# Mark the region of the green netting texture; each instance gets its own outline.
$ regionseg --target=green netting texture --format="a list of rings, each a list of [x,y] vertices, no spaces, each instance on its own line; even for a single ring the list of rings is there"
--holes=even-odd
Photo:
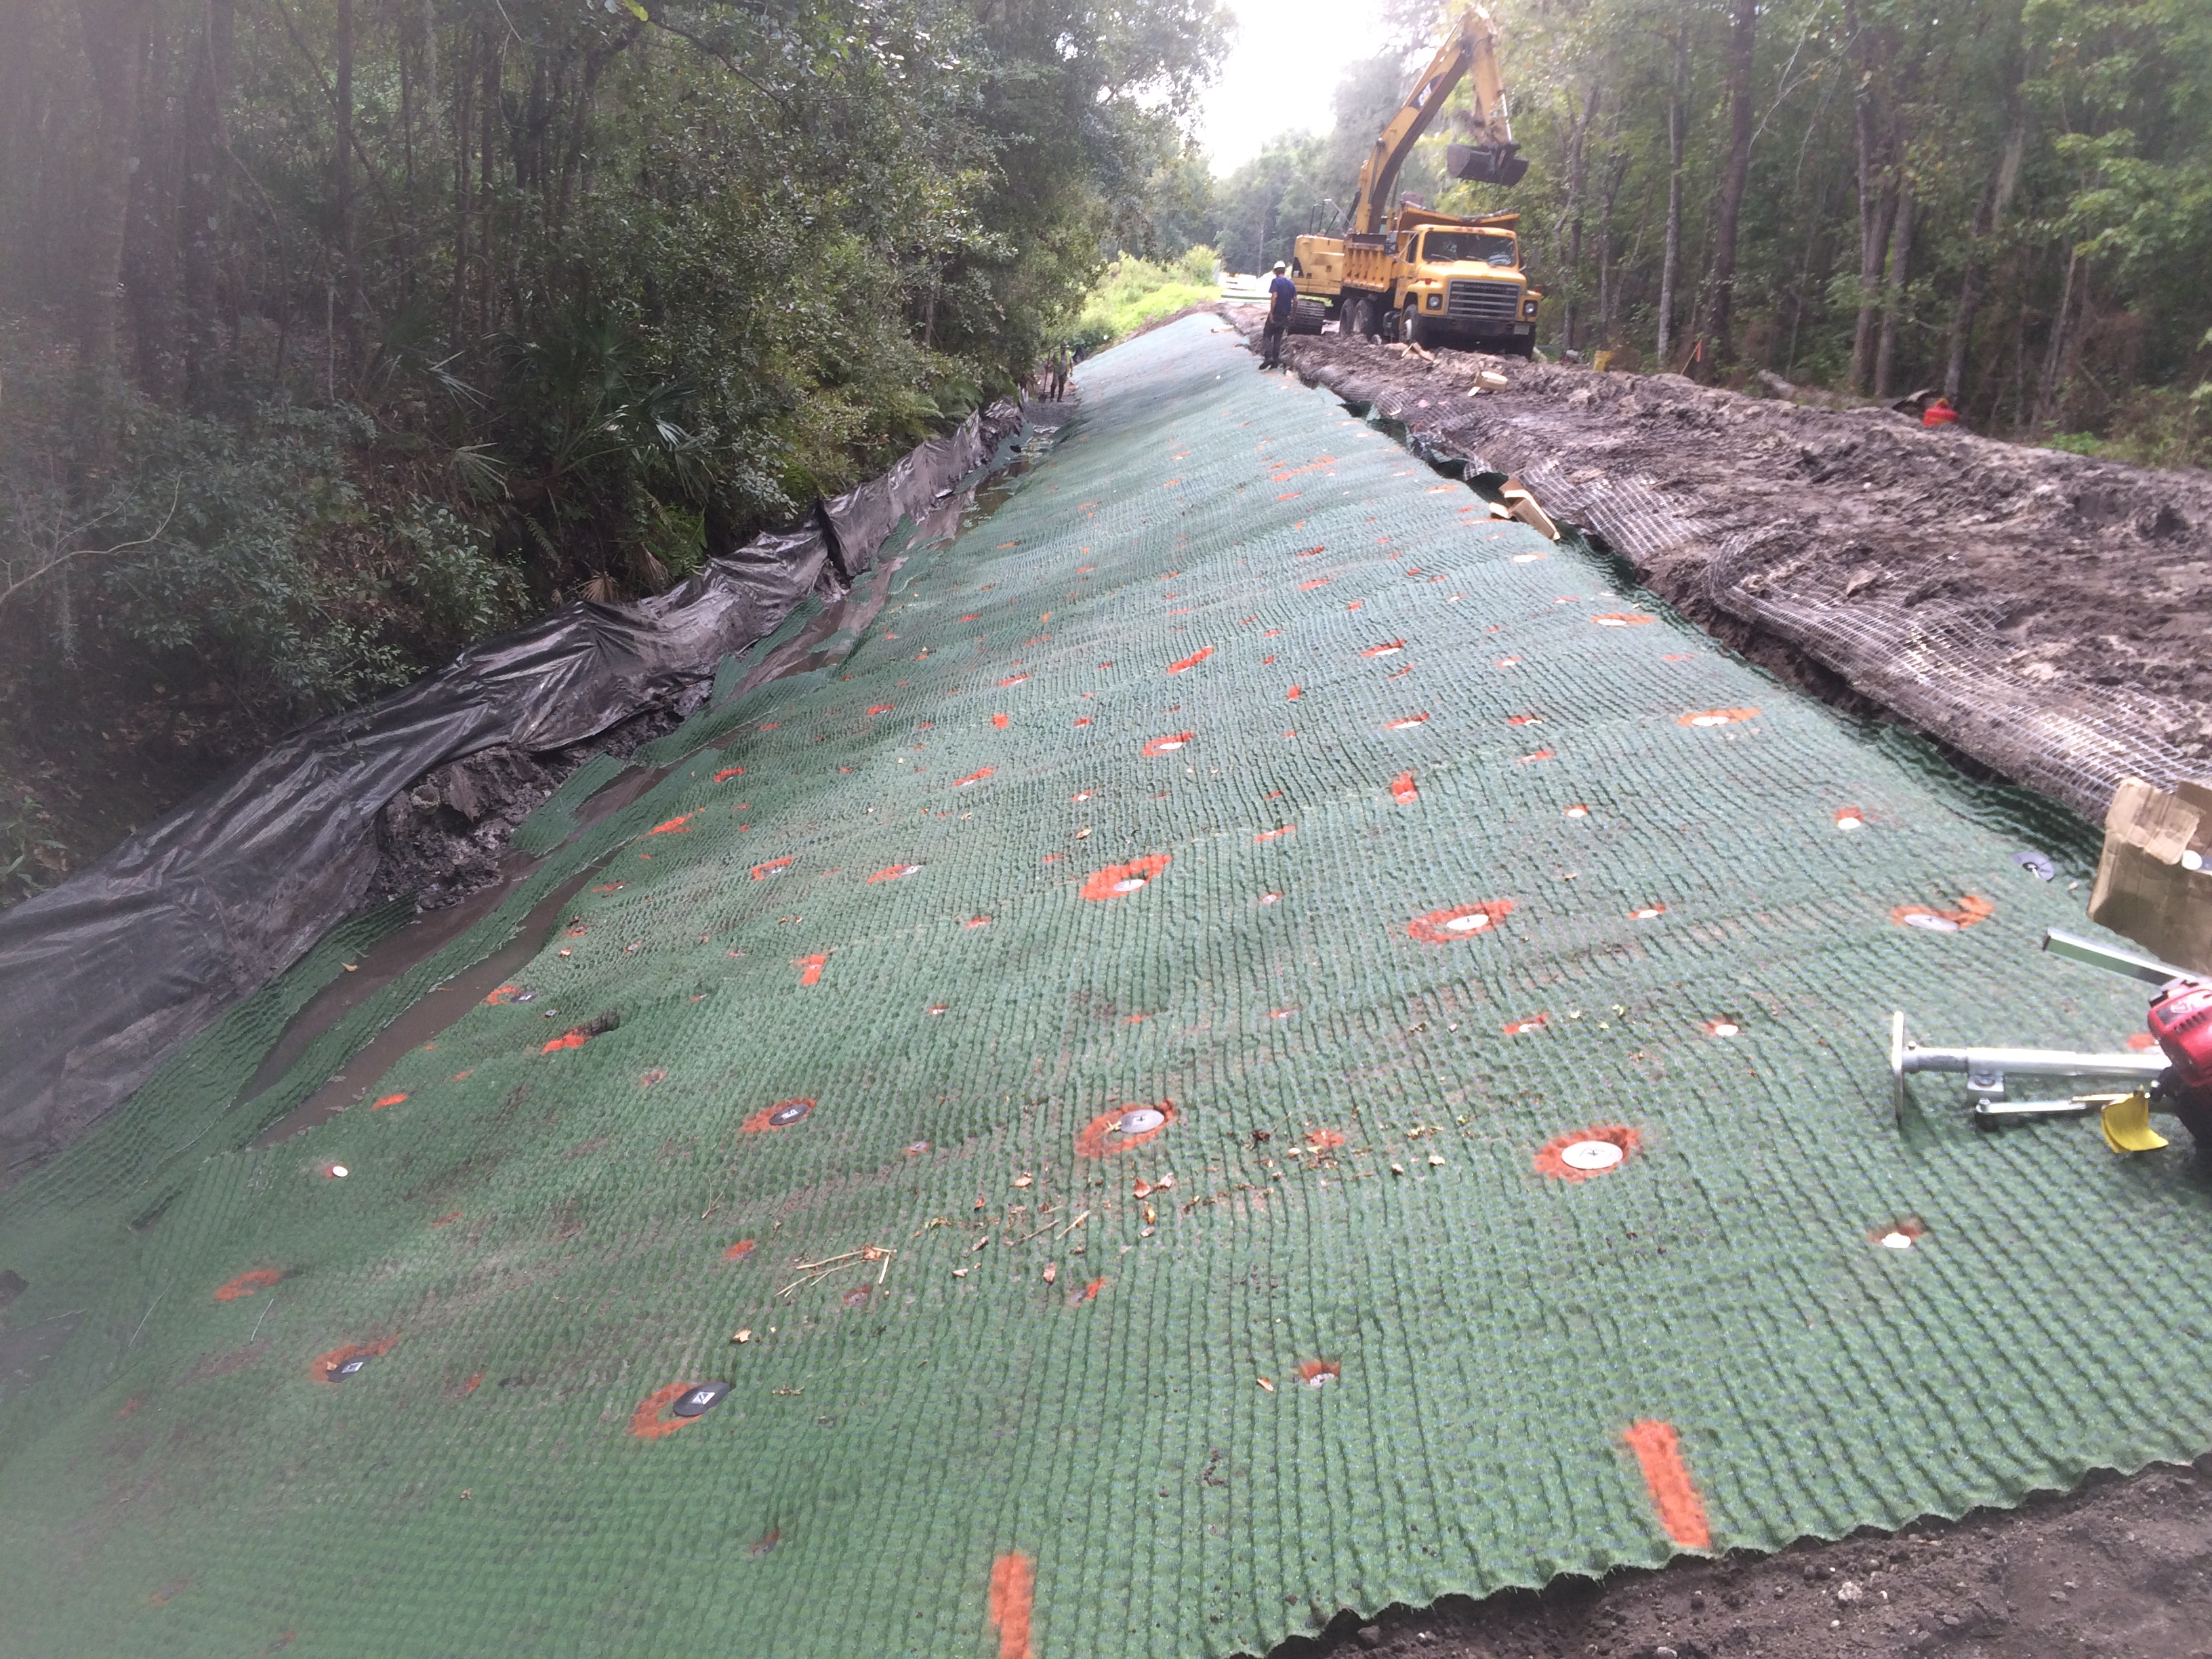
[[[594,793],[627,769],[625,759],[603,752],[591,756],[517,826],[509,841],[514,850],[541,855],[554,849],[575,831],[579,823],[574,814]]]
[[[2044,925],[2081,925],[2084,891],[2027,874],[1988,797],[1792,692],[1431,471],[1328,395],[1265,376],[1206,319],[1187,319],[1085,365],[1080,419],[957,539],[907,549],[884,611],[834,667],[747,692],[654,746],[667,778],[560,848],[500,912],[349,1014],[259,1100],[235,1100],[288,1014],[337,970],[342,940],[209,1033],[102,1129],[0,1198],[0,1263],[26,1279],[0,1338],[70,1333],[36,1380],[0,1382],[0,1646],[15,1654],[1000,1656],[1107,1659],[1257,1652],[1331,1614],[1945,1513],[2212,1446],[2212,1280],[2191,1272],[2209,1219],[2185,1146],[2120,1160],[2085,1121],[1981,1137],[1938,1081],[1893,1126],[1885,1056],[1892,1008],[1936,1040],[2117,1046],[2141,1026],[2141,989],[2036,953]],[[511,938],[531,907],[582,878],[534,958],[388,1070],[361,1107],[266,1151],[249,1145],[386,1024]],[[671,1391],[718,1379],[728,1398],[684,1420]]]

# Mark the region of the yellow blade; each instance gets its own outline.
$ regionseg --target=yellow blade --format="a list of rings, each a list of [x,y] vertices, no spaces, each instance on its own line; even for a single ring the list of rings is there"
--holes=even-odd
[[[2163,1148],[2170,1143],[2149,1127],[2148,1096],[2138,1091],[2105,1106],[2100,1119],[2104,1137],[2113,1152],[2122,1155]]]

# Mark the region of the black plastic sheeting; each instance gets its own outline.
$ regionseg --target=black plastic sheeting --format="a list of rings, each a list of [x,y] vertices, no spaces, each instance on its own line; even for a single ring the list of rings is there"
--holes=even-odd
[[[128,1097],[173,1048],[289,966],[361,901],[378,860],[371,828],[384,804],[428,769],[497,744],[539,751],[578,744],[714,674],[720,659],[772,634],[811,592],[834,598],[866,568],[902,515],[916,515],[978,466],[1023,419],[1018,404],[1001,400],[951,434],[917,447],[884,476],[819,507],[799,528],[758,537],[663,594],[627,607],[577,602],[528,628],[473,646],[446,669],[379,701],[304,727],[64,884],[0,914],[0,1171],[44,1159]]]

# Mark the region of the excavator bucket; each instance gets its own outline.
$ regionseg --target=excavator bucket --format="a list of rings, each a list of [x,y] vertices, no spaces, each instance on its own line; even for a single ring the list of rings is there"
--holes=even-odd
[[[1449,175],[1463,180],[1512,186],[1525,176],[1530,163],[1517,154],[1518,145],[1510,142],[1491,145],[1474,146],[1454,143],[1448,146],[1447,164]]]

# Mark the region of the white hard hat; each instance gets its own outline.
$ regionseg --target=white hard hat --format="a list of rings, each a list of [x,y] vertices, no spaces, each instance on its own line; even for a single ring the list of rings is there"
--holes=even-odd
[[[1279,260],[1274,264],[1272,270],[1279,274],[1286,270],[1286,265],[1285,262]]]

